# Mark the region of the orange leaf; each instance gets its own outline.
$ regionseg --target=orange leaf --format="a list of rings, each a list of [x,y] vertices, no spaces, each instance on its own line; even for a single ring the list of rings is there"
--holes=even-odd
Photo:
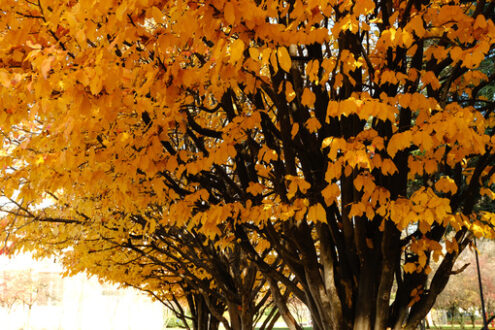
[[[279,47],[277,50],[277,54],[280,67],[284,70],[284,71],[289,72],[291,68],[291,59],[286,47]]]
[[[224,8],[224,17],[227,23],[231,25],[233,25],[235,21],[235,11],[232,2],[228,1],[225,5]]]

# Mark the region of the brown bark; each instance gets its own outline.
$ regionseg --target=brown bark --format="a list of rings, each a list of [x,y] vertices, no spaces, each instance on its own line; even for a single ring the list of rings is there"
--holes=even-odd
[[[279,312],[286,324],[290,330],[302,330],[301,326],[297,322],[288,308],[286,299],[281,293],[277,283],[274,279],[270,278],[269,277],[268,281],[270,288],[271,293]]]

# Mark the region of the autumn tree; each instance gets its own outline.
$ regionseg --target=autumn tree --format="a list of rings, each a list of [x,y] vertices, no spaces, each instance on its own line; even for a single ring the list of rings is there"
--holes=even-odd
[[[435,307],[447,309],[456,309],[459,307],[471,314],[474,327],[475,313],[482,316],[478,277],[474,248],[473,247],[460,258],[460,265],[465,265],[458,270],[463,270],[453,276],[444,290],[440,295]],[[493,255],[495,251],[495,246],[492,241],[478,241],[477,246],[479,257],[480,272],[482,280],[483,292],[485,307],[488,318],[495,314],[495,263],[493,260]]]
[[[49,284],[46,280],[40,273],[36,273],[31,269],[27,270],[3,270],[0,276],[0,306],[5,307],[10,311],[14,306],[21,306],[21,308],[27,308],[26,315],[24,322],[24,326],[28,328],[30,327],[31,317],[31,313],[34,306],[39,305],[44,305],[51,301],[56,302],[60,301],[61,298],[49,288]]]
[[[50,298],[50,294],[47,289],[46,284],[38,280],[32,270],[26,271],[11,271],[3,271],[0,280],[1,293],[0,294],[0,303],[3,307],[7,307],[9,310],[16,304],[27,306],[29,311],[30,311],[35,304],[39,303],[40,300],[46,300]]]
[[[24,236],[15,243],[26,248],[38,247],[35,252],[37,257],[55,254],[68,269],[65,275],[72,275],[82,272],[97,276],[101,280],[135,288],[147,293],[170,309],[187,327],[190,322],[194,330],[216,330],[221,323],[225,329],[237,329],[254,326],[257,322],[260,329],[271,329],[279,315],[271,300],[268,286],[255,265],[248,259],[239,246],[221,248],[224,240],[230,240],[226,234],[213,241],[208,240],[192,228],[188,230],[172,226],[165,228],[149,215],[147,222],[143,222],[143,218],[133,216],[133,221],[127,224],[121,223],[122,217],[117,214],[114,221],[108,218],[99,227],[87,221],[67,220],[44,219],[51,222],[50,232],[38,234],[38,238],[45,243],[40,245],[32,236]],[[35,218],[30,220],[15,231],[17,235],[34,231],[40,227]],[[280,258],[267,257],[263,260],[270,263],[276,269],[282,269]],[[268,307],[272,311],[262,321],[261,318]],[[28,213],[19,214],[26,219],[32,216]],[[224,317],[224,312],[228,312],[229,318]],[[29,212],[22,208],[16,211]],[[114,227],[132,225],[132,227]],[[151,231],[149,226],[155,226]]]
[[[0,93],[3,109],[0,113],[3,151],[0,161],[3,194],[12,201],[3,224],[5,235],[17,239],[16,248],[49,251],[56,239],[75,248],[97,239],[106,226],[120,239],[134,234],[135,227],[143,227],[142,242],[149,245],[161,228],[183,228],[203,234],[205,245],[216,244],[226,232],[231,239],[222,242],[220,250],[238,251],[264,275],[280,313],[292,330],[298,328],[287,308],[283,292],[290,292],[309,307],[315,329],[414,329],[425,316],[446,285],[459,255],[475,236],[493,237],[494,213],[475,207],[482,196],[494,198],[493,100],[482,97],[482,91],[494,81],[494,75],[480,69],[480,63],[493,52],[495,33],[493,1],[290,0],[120,1],[79,2],[2,0],[0,18]],[[63,237],[55,231],[81,221],[84,229]],[[283,269],[275,268],[267,257],[281,258]],[[431,260],[439,260],[440,266],[432,272]],[[241,323],[238,329],[251,329],[253,324]]]

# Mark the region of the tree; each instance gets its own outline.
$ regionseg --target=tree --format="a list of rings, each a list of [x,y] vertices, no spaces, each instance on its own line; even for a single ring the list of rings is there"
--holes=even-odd
[[[0,305],[3,307],[7,307],[9,311],[17,304],[28,308],[25,326],[29,328],[31,319],[31,312],[34,305],[46,304],[49,300],[57,301],[61,298],[49,290],[48,283],[38,274],[32,273],[34,272],[31,269],[27,270],[16,270],[3,271],[0,277]]]
[[[177,227],[164,228],[159,224],[152,224],[158,228],[150,232],[144,225],[122,230],[111,226],[112,221],[108,221],[96,231],[93,226],[85,222],[76,221],[69,224],[65,223],[51,228],[57,235],[49,237],[48,253],[61,255],[63,263],[69,267],[68,274],[73,274],[84,271],[97,276],[103,280],[139,289],[150,294],[174,312],[187,328],[190,322],[193,329],[216,330],[221,322],[225,329],[237,329],[255,325],[267,307],[272,307],[266,283],[257,269],[245,256],[240,248],[232,249],[221,249],[217,247],[219,242],[206,241],[203,236]],[[270,329],[278,317],[277,308],[272,308],[272,313],[265,318],[266,324],[260,324],[259,329]],[[36,244],[30,237],[25,237],[18,243],[25,244]],[[66,251],[76,239],[80,241],[70,252]],[[25,225],[28,232],[33,230],[30,225],[37,226],[36,221]],[[78,238],[81,232],[85,232],[84,239]],[[223,315],[226,309],[229,315],[227,320]],[[37,252],[42,255],[45,251],[40,248]]]
[[[481,315],[481,305],[475,256],[473,248],[461,257],[459,263],[466,265],[459,269],[460,272],[455,274],[449,282],[445,289],[439,296],[436,307],[448,309],[458,309],[459,307],[471,314],[473,325],[474,328],[474,318],[475,314]],[[494,300],[495,290],[494,286],[495,280],[495,264],[492,259],[495,246],[492,241],[482,241],[477,244],[479,252],[479,258],[486,310],[488,317],[494,314]]]
[[[462,311],[469,313],[474,328],[476,313],[479,312],[481,302],[480,299],[478,283],[475,265],[474,255],[465,253],[460,259],[458,263],[464,263],[464,266],[459,269],[460,273],[453,275],[445,289],[439,296],[435,306],[436,308],[440,308],[448,311],[448,315],[451,323],[453,325],[457,316],[461,324],[461,327],[464,327],[464,316]],[[462,268],[466,267],[466,271]]]
[[[304,1],[300,0],[208,1],[101,1],[89,7],[83,2],[4,0],[0,14],[1,44],[0,92],[4,109],[0,114],[4,148],[1,164],[3,194],[12,202],[3,209],[10,214],[3,223],[5,235],[17,238],[16,249],[37,249],[48,253],[65,244],[88,256],[87,242],[98,242],[108,227],[120,246],[138,232],[139,239],[146,244],[165,236],[155,235],[163,228],[177,227],[201,235],[201,241],[227,251],[237,251],[264,276],[280,314],[292,329],[299,328],[287,308],[287,292],[294,295],[308,306],[315,329],[413,329],[423,319],[448,281],[456,260],[475,235],[493,237],[494,213],[476,207],[482,195],[494,198],[493,101],[479,96],[495,77],[479,69],[480,63],[494,51],[494,1]],[[440,265],[434,272],[429,264],[438,258]],[[253,327],[243,322],[240,329]]]

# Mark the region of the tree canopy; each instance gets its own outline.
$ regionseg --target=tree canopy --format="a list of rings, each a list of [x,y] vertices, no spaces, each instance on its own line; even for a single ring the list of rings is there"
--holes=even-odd
[[[259,309],[270,301],[292,330],[301,328],[287,308],[287,296],[294,295],[309,308],[314,329],[413,329],[429,311],[454,270],[455,261],[474,236],[494,238],[495,215],[485,202],[495,198],[494,101],[490,94],[495,76],[490,66],[495,42],[494,1],[295,0],[111,1],[3,0],[0,4],[0,126],[2,149],[0,157],[0,188],[5,201],[1,236],[9,250],[34,250],[40,255],[61,255],[70,273],[85,270],[107,279],[142,288],[162,299],[174,298],[169,293],[202,297],[209,314],[204,327],[214,328],[221,322],[234,329],[252,329]],[[430,266],[433,259],[440,264],[434,272]],[[226,308],[230,319],[222,317]]]

